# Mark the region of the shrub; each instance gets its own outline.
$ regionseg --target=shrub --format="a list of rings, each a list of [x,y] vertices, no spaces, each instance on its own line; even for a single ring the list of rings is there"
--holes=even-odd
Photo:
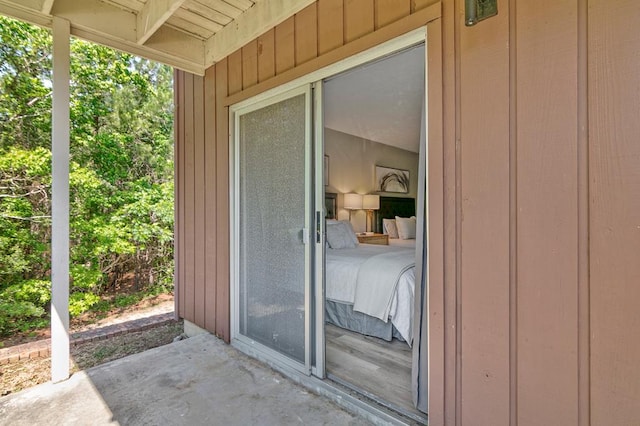
[[[86,293],[74,293],[70,295],[69,304],[69,312],[72,317],[77,316],[89,310],[93,306],[97,304],[100,300],[100,297],[92,293],[88,292]]]
[[[18,284],[11,285],[0,292],[0,335],[6,335],[18,331],[25,331],[34,328],[40,328],[48,323],[48,319],[46,313],[46,309],[50,301],[50,282],[43,280],[37,280],[28,280]]]

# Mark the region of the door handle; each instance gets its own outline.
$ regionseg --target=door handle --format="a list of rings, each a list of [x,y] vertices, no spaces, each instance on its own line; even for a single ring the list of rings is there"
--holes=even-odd
[[[319,243],[321,242],[321,236],[322,238],[321,231],[321,213],[322,212],[318,211],[316,213],[316,242]]]
[[[304,245],[305,245],[309,244],[310,240],[309,235],[309,231],[307,228],[303,228],[302,231],[302,241]]]

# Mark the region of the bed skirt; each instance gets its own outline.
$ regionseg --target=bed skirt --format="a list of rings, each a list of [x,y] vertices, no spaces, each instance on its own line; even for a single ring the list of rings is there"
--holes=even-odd
[[[360,312],[354,312],[352,304],[341,303],[330,300],[325,300],[325,321],[342,328],[362,334],[379,338],[390,341],[394,338],[404,342],[402,336],[390,321],[386,323],[379,319],[372,317]]]

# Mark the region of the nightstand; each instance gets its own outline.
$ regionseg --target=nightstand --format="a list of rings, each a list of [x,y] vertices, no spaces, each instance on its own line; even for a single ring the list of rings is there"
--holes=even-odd
[[[365,244],[388,245],[389,243],[388,239],[388,235],[384,234],[378,234],[368,235],[357,234],[358,242]]]

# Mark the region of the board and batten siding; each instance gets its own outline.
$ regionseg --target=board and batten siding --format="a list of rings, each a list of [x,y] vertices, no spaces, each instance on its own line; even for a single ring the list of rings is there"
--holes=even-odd
[[[175,126],[176,148],[176,266],[177,310],[179,316],[229,341],[230,335],[229,276],[229,149],[228,106],[362,51],[424,25],[439,15],[439,8],[435,0],[322,0],[312,4],[209,68],[203,77],[176,70],[174,83],[176,104]]]
[[[498,0],[499,15],[471,27],[464,27],[464,1],[319,0],[210,68],[203,78],[176,71],[176,254],[179,315],[229,340],[229,245],[228,106],[282,84],[430,22],[427,28],[429,154],[429,420],[431,425],[640,425],[640,308],[640,141],[640,78],[640,11],[635,0]]]

